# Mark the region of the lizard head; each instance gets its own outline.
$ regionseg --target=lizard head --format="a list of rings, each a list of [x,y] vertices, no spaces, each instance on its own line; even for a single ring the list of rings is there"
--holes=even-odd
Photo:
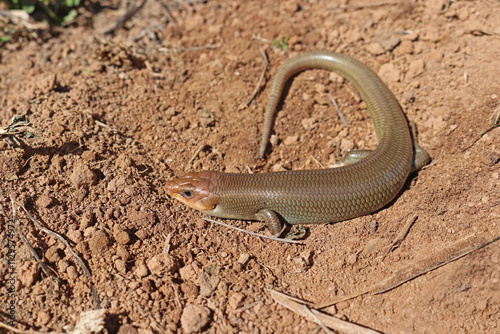
[[[204,171],[206,172],[192,172],[187,174],[182,177],[167,182],[166,187],[168,195],[193,208],[202,212],[214,210],[217,204],[215,196],[213,192],[216,185],[216,172]]]

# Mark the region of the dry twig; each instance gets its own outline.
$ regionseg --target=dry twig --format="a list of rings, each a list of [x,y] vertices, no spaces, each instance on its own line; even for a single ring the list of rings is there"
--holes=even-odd
[[[260,47],[259,50],[263,59],[263,67],[261,75],[255,88],[251,95],[248,97],[246,101],[241,104],[240,104],[239,108],[240,110],[246,108],[255,97],[260,89],[264,78],[265,78],[265,73],[266,73],[269,62],[266,54],[264,50]]]
[[[325,169],[325,166],[318,160],[313,156],[311,156],[311,159],[317,164],[320,169]]]
[[[170,9],[169,5],[163,1],[160,1],[161,5],[163,6],[167,13],[167,15],[174,24],[177,24],[178,22],[176,18],[174,16],[171,10]]]
[[[342,113],[339,106],[334,98],[331,94],[328,94],[329,97],[336,108],[338,115],[339,116],[341,120],[348,129],[349,127],[349,125]]]
[[[183,48],[179,51],[183,52],[194,51],[200,51],[208,49],[215,49],[220,47],[220,44],[209,44],[211,45],[197,46],[185,48]]]
[[[113,128],[107,124],[102,122],[98,120],[95,120],[95,123],[99,126],[103,127],[115,133],[119,131],[118,130],[114,128]]]
[[[304,244],[300,242],[295,240],[286,239],[274,237],[269,236],[253,232],[236,227],[219,221],[217,221],[205,216],[205,217],[202,218],[207,221],[215,223],[225,227],[229,228],[245,233],[255,236],[263,238],[281,242],[285,243],[298,244],[302,245]]]
[[[3,328],[13,333],[22,334],[55,334],[59,332],[43,332],[27,330],[21,330],[4,323],[0,321],[0,328]]]
[[[461,240],[460,240],[425,258],[417,261],[397,271],[386,279],[358,292],[340,297],[325,303],[319,304],[315,306],[320,309],[339,303],[339,302],[349,300],[368,293],[375,294],[380,294],[391,290],[422,275],[434,270],[449,263],[457,260],[471,253],[497,241],[500,240],[500,236],[488,241],[484,236],[478,237],[475,235],[471,235]]]
[[[348,9],[355,10],[364,9],[368,8],[371,9],[373,8],[387,6],[397,5],[400,3],[397,1],[391,1],[391,2],[371,3],[366,4],[362,5],[349,5],[334,7],[329,7],[326,9],[331,10],[350,10]]]
[[[303,311],[317,323],[320,328],[324,330],[327,334],[334,334],[318,317],[314,314],[308,306],[304,305],[303,306]]]
[[[475,143],[481,139],[484,135],[496,128],[500,126],[500,124],[493,124],[486,129],[480,134],[475,137],[469,145],[465,147],[462,151],[463,152],[467,151],[468,149],[475,145]]]
[[[172,289],[174,292],[175,297],[175,301],[177,302],[179,308],[183,308],[183,306],[181,302],[181,297],[180,299],[179,293],[173,282],[171,284]]]
[[[15,200],[11,194],[10,196],[12,209],[13,213],[13,217],[12,219],[20,236],[21,236],[22,241],[26,244],[32,254],[44,273],[49,277],[53,277],[54,275],[53,274],[43,262],[36,251],[35,250],[27,239],[20,226],[19,221],[17,218],[17,212],[15,206]]]
[[[134,0],[132,5],[130,9],[125,13],[125,15],[115,22],[114,26],[104,31],[103,34],[106,35],[112,34],[123,27],[127,21],[135,15],[144,5],[146,1],[147,0],[142,0],[142,2],[137,5],[135,1]]]
[[[481,133],[474,138],[471,143],[462,150],[462,152],[464,152],[470,148],[487,133],[500,126],[500,104],[493,112],[490,116],[489,120],[490,124],[490,126]]]
[[[299,299],[290,297],[274,290],[268,290],[275,301],[279,304],[304,317],[317,323],[321,326],[325,326],[340,332],[351,334],[371,334],[380,333],[380,332],[355,324],[345,321],[318,311],[319,310],[308,308],[305,302]]]
[[[168,254],[170,252],[171,244],[171,240],[172,236],[170,232],[165,239],[165,245],[163,251],[163,253]]]
[[[190,159],[187,164],[186,167],[190,167],[194,161],[198,156],[201,151],[208,145],[204,144],[201,144],[196,150],[195,152]]]
[[[226,301],[223,297],[219,299],[219,304],[218,308],[214,308],[214,310],[217,316],[218,322],[220,328],[223,333],[234,332],[234,328],[228,324],[228,323],[224,315],[223,309],[223,305],[224,305]]]
[[[489,122],[490,120],[490,125],[499,125],[500,123],[500,105],[498,105],[490,116]]]
[[[92,276],[89,270],[83,261],[73,250],[65,239],[61,235],[46,228],[31,215],[23,205],[20,206],[25,212],[28,217],[34,224],[37,228],[50,235],[61,241],[67,248],[76,260],[82,269],[86,277],[92,282]],[[91,289],[93,300],[94,308],[97,310],[101,308],[100,301],[95,288],[92,284]]]
[[[406,223],[395,238],[389,247],[386,253],[387,254],[384,254],[383,258],[390,252],[391,252],[398,247],[402,242],[408,233],[411,227],[412,227],[418,216],[417,215],[413,215],[407,219]]]
[[[264,38],[260,36],[253,34],[252,37],[253,38],[258,41],[262,43],[268,44],[272,44],[272,41]]]

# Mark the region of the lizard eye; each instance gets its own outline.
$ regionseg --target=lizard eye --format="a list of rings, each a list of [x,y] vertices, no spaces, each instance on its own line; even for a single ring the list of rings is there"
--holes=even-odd
[[[188,199],[193,197],[193,192],[189,190],[184,190],[183,192],[182,190],[182,194],[185,198],[189,198]]]

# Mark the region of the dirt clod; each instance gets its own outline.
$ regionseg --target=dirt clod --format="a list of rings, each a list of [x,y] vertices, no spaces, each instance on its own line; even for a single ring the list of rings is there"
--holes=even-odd
[[[58,262],[61,258],[59,254],[59,249],[57,246],[53,246],[49,248],[45,254],[45,258],[49,261],[53,263],[54,263]]]
[[[18,271],[19,276],[21,285],[25,287],[31,287],[39,277],[41,269],[40,268],[36,262],[32,261],[29,261],[22,264]]]
[[[46,208],[50,206],[54,201],[55,200],[51,197],[47,195],[41,195],[36,201],[36,205],[41,208]]]
[[[113,236],[118,244],[121,245],[125,245],[129,243],[131,239],[129,233],[121,228],[120,226],[116,225],[115,225],[113,229]]]
[[[75,165],[71,174],[69,178],[73,186],[77,188],[87,188],[96,184],[97,182],[97,176],[88,166],[88,165],[82,162],[80,162]]]
[[[200,296],[204,297],[208,297],[212,295],[212,294],[216,289],[221,279],[215,276],[211,276],[207,273],[206,272],[202,272],[198,277],[198,282],[200,289]]]
[[[401,71],[395,67],[392,63],[386,63],[381,66],[378,72],[378,74],[387,84],[391,84],[399,81],[401,76]]]
[[[160,254],[156,255],[150,259],[147,260],[146,264],[151,273],[158,276],[162,276],[166,274],[171,274],[175,272],[179,269],[179,263],[177,259],[165,253]]]
[[[137,262],[135,268],[134,273],[138,278],[142,278],[146,277],[149,273],[148,269],[144,261],[142,260],[141,260]]]
[[[192,333],[200,331],[204,327],[209,323],[210,319],[210,310],[204,306],[192,304],[187,304],[183,311],[181,318],[181,323],[183,330],[187,333]]]
[[[130,324],[126,324],[121,326],[120,327],[117,333],[118,334],[139,334],[138,330],[132,325]]]
[[[148,212],[143,211],[131,210],[128,215],[128,219],[134,226],[139,227],[148,227],[152,226],[155,222],[156,221],[156,217],[154,213]]]
[[[67,233],[67,235],[68,239],[72,241],[76,244],[83,240],[82,232],[79,230],[69,230]]]
[[[91,252],[95,255],[101,255],[107,250],[109,243],[109,239],[107,235],[104,231],[100,230],[96,230],[88,242],[88,245]]]
[[[51,319],[51,315],[48,313],[44,311],[42,311],[38,313],[36,323],[39,326],[44,326],[49,323],[49,322]]]

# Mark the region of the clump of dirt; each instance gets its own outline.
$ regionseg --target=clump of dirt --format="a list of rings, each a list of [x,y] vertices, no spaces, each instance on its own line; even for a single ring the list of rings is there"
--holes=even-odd
[[[55,29],[43,41],[20,39],[0,46],[0,119],[4,128],[14,115],[27,115],[39,133],[18,149],[1,142],[0,224],[9,228],[0,230],[0,321],[9,324],[14,313],[16,328],[60,332],[74,326],[80,313],[95,308],[90,288],[95,287],[101,307],[107,309],[106,331],[119,333],[268,332],[300,333],[314,331],[317,325],[275,303],[267,289],[274,289],[318,305],[366,289],[404,268],[473,234],[489,240],[500,235],[500,129],[487,131],[491,114],[499,108],[500,47],[498,21],[500,6],[492,1],[403,1],[375,4],[369,1],[253,1],[249,2],[213,0],[204,2],[150,1],[112,34],[103,34],[125,11],[104,11],[68,27]],[[419,142],[432,156],[431,164],[410,178],[400,195],[387,207],[370,215],[335,224],[309,226],[304,245],[289,245],[260,239],[205,222],[198,213],[165,196],[165,182],[188,171],[213,170],[244,173],[327,167],[351,148],[375,148],[377,139],[366,106],[352,87],[336,75],[315,69],[295,76],[277,116],[269,157],[259,161],[258,147],[269,84],[280,65],[296,54],[314,50],[330,50],[356,57],[378,73],[398,99],[409,120],[417,125]],[[418,332],[489,333],[499,331],[500,297],[500,247],[495,243],[386,292],[341,302],[321,311],[382,332]],[[41,231],[16,207],[22,232],[55,277],[45,275],[12,223],[11,196],[47,228],[63,236],[92,273],[88,278],[63,242]],[[239,108],[255,88],[264,65],[259,49],[265,50],[270,62],[261,89],[246,109]],[[388,252],[394,239],[413,215],[417,218],[398,247]],[[263,223],[231,222],[254,231],[264,230]],[[340,120],[329,96],[334,95],[349,127]],[[10,268],[9,255],[15,254],[15,266]]]

